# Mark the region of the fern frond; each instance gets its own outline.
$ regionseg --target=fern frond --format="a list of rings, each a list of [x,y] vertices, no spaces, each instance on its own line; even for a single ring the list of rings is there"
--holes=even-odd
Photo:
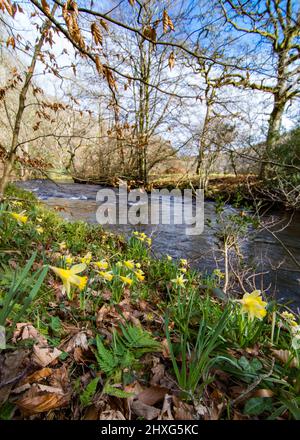
[[[107,383],[104,388],[103,391],[104,393],[114,397],[125,398],[131,397],[135,394],[126,392]]]
[[[92,379],[87,386],[83,392],[80,396],[80,401],[81,403],[84,407],[90,405],[92,402],[92,398],[94,397],[99,379],[99,377],[95,377],[97,378]]]
[[[101,369],[102,370],[108,375],[112,374],[117,366],[118,364],[118,359],[115,357],[113,352],[105,348],[105,347],[99,336],[100,335],[97,335],[96,340],[97,347],[96,358],[99,365]]]
[[[123,334],[123,339],[125,346],[131,349],[137,349],[141,354],[145,352],[152,351],[159,351],[161,348],[161,344],[154,340],[150,333],[139,327],[130,325],[125,326],[120,326]]]

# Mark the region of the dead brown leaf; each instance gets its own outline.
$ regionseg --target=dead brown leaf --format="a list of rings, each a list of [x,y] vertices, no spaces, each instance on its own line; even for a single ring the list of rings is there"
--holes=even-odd
[[[289,366],[293,368],[297,368],[299,367],[299,363],[297,359],[293,356],[289,350],[275,350],[273,349],[271,350],[275,358],[282,362],[284,365],[289,364]]]
[[[29,350],[18,350],[11,353],[1,353],[0,356],[0,406],[5,403],[8,398],[12,388],[17,383],[23,378],[24,371],[26,375],[26,363],[28,363],[28,358]]]
[[[41,385],[33,385],[30,390],[27,391],[22,398],[16,401],[16,404],[24,414],[28,415],[40,413],[55,409],[64,406],[68,403],[70,399],[70,395],[53,392],[46,392],[40,389]]]
[[[62,351],[58,350],[55,346],[54,348],[46,347],[41,347],[37,345],[34,345],[33,350],[33,354],[32,359],[34,362],[42,367],[46,367],[59,357],[62,353]]]
[[[253,394],[254,397],[273,397],[274,393],[272,390],[268,389],[260,389],[256,390]]]
[[[140,401],[140,400],[137,399],[132,401],[131,408],[132,412],[139,417],[142,417],[147,420],[152,420],[157,418],[160,414],[160,410],[152,406],[147,405]]]
[[[45,368],[43,368],[31,374],[25,378],[25,379],[21,382],[25,384],[29,383],[29,384],[33,383],[38,382],[48,377],[52,374],[52,369],[47,367]]]
[[[118,410],[108,410],[100,413],[99,420],[126,420],[123,414]]]
[[[138,400],[147,405],[148,405],[152,406],[161,401],[164,400],[165,395],[168,393],[168,389],[163,387],[156,386],[152,386],[148,388],[147,388],[137,395]]]
[[[17,324],[16,325],[16,330],[14,331],[13,338],[12,338],[14,343],[15,343],[20,340],[22,340],[33,339],[37,344],[42,345],[47,345],[47,339],[39,333],[31,323],[19,323]]]

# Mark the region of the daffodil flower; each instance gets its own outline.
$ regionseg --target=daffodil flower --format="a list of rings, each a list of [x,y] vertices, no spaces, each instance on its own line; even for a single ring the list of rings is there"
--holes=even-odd
[[[90,264],[91,260],[92,260],[92,256],[91,252],[88,252],[85,256],[80,259],[81,263],[86,264],[86,265]]]
[[[141,268],[141,264],[139,263],[137,263],[135,264],[136,268],[140,269]]]
[[[113,274],[109,272],[101,271],[99,273],[104,279],[108,281],[112,281],[113,277]]]
[[[125,284],[130,285],[128,286],[132,285],[133,281],[134,280],[130,278],[125,276],[120,276],[120,278],[123,282]]]
[[[242,306],[241,311],[243,313],[247,313],[251,321],[255,318],[262,319],[266,316],[267,312],[266,310],[267,302],[266,302],[262,300],[261,292],[260,290],[256,290],[251,293],[245,293],[242,299],[236,301],[240,302]]]
[[[136,277],[139,281],[143,281],[145,279],[144,272],[142,270],[138,270],[134,272]]]
[[[295,317],[292,313],[285,311],[283,312],[282,312],[280,316],[291,326],[289,327],[294,327],[294,328],[298,326],[298,324],[295,319]]]
[[[38,233],[38,234],[42,234],[44,231],[45,230],[41,227],[37,227],[36,230]]]
[[[65,257],[65,262],[66,264],[70,265],[72,264],[74,259],[73,258],[72,256],[68,255]]]
[[[187,272],[187,269],[184,267],[183,267],[179,269],[180,272],[185,273]]]
[[[56,274],[56,275],[60,277],[63,283],[65,291],[67,295],[71,300],[71,294],[70,296],[71,289],[71,285],[77,286],[79,290],[83,290],[87,283],[88,278],[85,276],[78,276],[78,272],[79,273],[83,272],[86,268],[86,264],[77,264],[69,269],[65,269],[51,266],[50,267]]]
[[[168,261],[172,261],[173,258],[171,258],[173,257],[167,254],[167,256],[166,256]]]
[[[24,212],[19,214],[20,213],[11,212],[11,216],[20,224],[24,224],[27,223],[28,219],[28,218],[25,214],[24,216]]]
[[[106,260],[100,260],[102,261],[98,261],[94,263],[97,267],[98,269],[102,270],[106,270],[108,267],[108,262],[104,261]]]
[[[135,264],[133,260],[127,260],[125,261],[124,262],[124,267],[125,265],[128,269],[133,270],[135,266]]]
[[[178,276],[176,279],[171,280],[171,282],[172,282],[178,287],[184,287],[184,285],[187,281],[188,280],[184,279],[183,275]]]
[[[188,263],[186,259],[180,259],[180,264],[183,266],[187,266]]]

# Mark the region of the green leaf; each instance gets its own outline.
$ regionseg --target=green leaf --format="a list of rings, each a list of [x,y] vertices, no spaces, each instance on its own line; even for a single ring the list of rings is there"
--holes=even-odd
[[[124,391],[109,384],[106,384],[102,392],[111,396],[122,398],[126,398],[131,397],[135,394],[131,393],[129,393]]]
[[[84,391],[80,396],[80,401],[81,403],[84,407],[90,405],[92,402],[92,398],[94,397],[99,379],[99,377],[95,377],[97,378],[92,379],[87,386]]]
[[[244,414],[251,415],[259,415],[266,411],[272,411],[272,398],[255,397],[250,399],[246,402],[244,409]]]
[[[239,358],[238,361],[239,366],[245,371],[247,371],[251,370],[250,364],[248,360],[245,356],[243,356]]]

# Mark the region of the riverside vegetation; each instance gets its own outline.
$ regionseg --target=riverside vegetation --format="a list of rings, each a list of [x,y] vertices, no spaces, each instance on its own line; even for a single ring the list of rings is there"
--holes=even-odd
[[[104,231],[101,227],[80,222],[69,223],[41,204],[32,194],[9,185],[0,208],[0,250],[1,254],[0,303],[0,419],[189,419],[300,419],[300,372],[299,368],[300,340],[299,317],[266,298],[265,293],[260,291],[246,292],[238,297],[223,293],[224,274],[217,268],[209,274],[201,274],[191,269],[187,260],[174,261],[169,255],[157,260],[151,254],[151,238],[136,230],[129,239]]]

